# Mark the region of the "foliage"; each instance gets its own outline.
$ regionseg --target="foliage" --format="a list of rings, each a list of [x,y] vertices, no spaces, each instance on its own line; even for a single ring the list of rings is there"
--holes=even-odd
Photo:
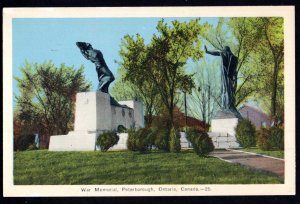
[[[169,153],[158,151],[154,151],[150,154],[137,154],[136,152],[124,151],[113,151],[108,154],[104,152],[96,151],[74,152],[57,152],[39,151],[33,151],[15,152],[13,170],[14,185],[131,185],[135,185],[140,184],[144,185],[151,184],[214,184],[267,184],[284,183],[283,179],[266,173],[245,168],[237,164],[228,163],[212,157],[204,157],[200,158],[191,151],[183,151],[181,154]]]
[[[187,128],[186,132],[186,136],[187,140],[191,143],[196,154],[200,156],[204,156],[208,154],[214,150],[214,146],[213,143],[211,139],[206,132],[199,132],[191,128]]]
[[[271,138],[270,129],[265,128],[261,128],[259,131],[258,130],[256,134],[257,140],[257,145],[260,149],[265,150],[270,150],[272,149]]]
[[[133,129],[129,129],[128,131],[127,146],[128,150],[132,151],[136,151],[136,144],[135,140],[136,142],[136,137],[135,130]]]
[[[210,124],[211,119],[217,110],[218,106],[220,106],[220,84],[218,79],[219,75],[219,66],[215,63],[219,60],[216,59],[211,63],[206,60],[203,60],[196,64],[193,70],[194,73],[193,78],[195,82],[195,89],[192,90],[192,94],[187,96],[187,104],[188,110],[191,110],[190,113],[192,116],[200,119],[208,124]]]
[[[151,141],[149,141],[149,134],[152,132],[148,129],[146,128],[142,128],[137,130],[131,129],[128,133],[127,148],[132,151],[136,151],[143,152],[147,151],[152,144],[151,145]]]
[[[236,137],[238,141],[242,147],[249,147],[255,145],[255,135],[256,131],[255,127],[251,122],[250,120],[246,119],[240,119],[235,129],[236,135]]]
[[[127,130],[123,125],[119,125],[117,128],[117,132],[120,133],[126,133],[127,131]]]
[[[271,137],[270,138],[271,142],[270,140],[271,145],[274,149],[278,149],[283,150],[284,148],[284,130],[282,128],[276,127],[272,127],[270,130]]]
[[[159,129],[157,132],[154,143],[155,145],[159,150],[168,151],[170,150],[169,147],[168,135],[168,131],[165,129]]]
[[[16,144],[16,150],[25,150],[29,148],[30,146],[34,145],[35,135],[33,134],[25,134],[27,135],[22,135],[14,142],[16,142],[15,146]]]
[[[97,138],[96,144],[100,146],[101,151],[105,152],[106,151],[111,147],[118,143],[119,139],[119,136],[114,132],[106,132],[102,134]]]
[[[30,146],[26,149],[30,151],[33,150],[38,150],[40,148],[36,148],[38,147],[34,144],[30,144],[32,145],[28,145]]]
[[[180,140],[180,136],[179,134],[173,126],[170,133],[170,143],[169,141],[170,149],[169,147],[170,151],[170,152],[174,152],[176,153],[180,152],[181,147]]]
[[[258,88],[257,97],[263,99],[258,101],[265,106],[268,111],[273,117],[274,119],[278,119],[283,120],[284,112],[284,37],[283,22],[283,18],[273,17],[268,18],[260,18],[256,21],[262,31],[261,43],[258,50],[259,50],[258,55],[256,59],[260,64],[258,71],[265,73],[258,81]]]
[[[126,69],[125,79],[136,85],[136,87],[149,87],[151,91],[147,91],[147,96],[153,99],[153,95],[158,94],[162,103],[168,110],[169,116],[168,129],[170,129],[173,123],[173,111],[175,104],[175,91],[180,90],[186,92],[190,92],[194,84],[191,76],[184,73],[185,68],[184,66],[188,59],[199,60],[202,56],[202,51],[200,51],[200,39],[199,37],[202,32],[203,28],[199,23],[199,19],[189,21],[188,23],[175,20],[171,22],[171,26],[168,25],[162,20],[158,22],[157,27],[158,35],[154,34],[150,43],[146,45],[143,38],[138,34],[134,37],[129,35],[125,36],[122,42],[122,47],[120,53],[122,60],[120,63],[122,69]]]
[[[66,134],[69,130],[73,128],[74,114],[74,109],[75,97],[77,92],[86,91],[91,87],[91,84],[84,79],[84,70],[83,65],[78,69],[61,64],[58,68],[52,63],[50,62],[42,64],[30,64],[26,62],[25,66],[20,69],[22,76],[20,77],[15,77],[20,92],[20,96],[15,96],[16,102],[16,115],[21,124],[22,134],[38,133],[40,135],[48,136],[53,135]]]

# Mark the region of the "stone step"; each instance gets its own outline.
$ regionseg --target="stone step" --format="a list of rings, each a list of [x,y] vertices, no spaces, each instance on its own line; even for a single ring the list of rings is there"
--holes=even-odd
[[[215,137],[224,136],[224,137],[229,135],[225,132],[208,132],[208,135],[211,137]]]
[[[222,132],[208,132],[209,135],[212,140],[215,147],[215,149],[219,149],[234,148],[239,148],[240,146],[235,136]]]

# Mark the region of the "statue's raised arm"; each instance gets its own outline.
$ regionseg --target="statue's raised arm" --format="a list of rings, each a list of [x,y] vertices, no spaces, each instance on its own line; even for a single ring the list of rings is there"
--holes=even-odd
[[[220,56],[222,54],[220,52],[216,51],[208,51],[206,45],[205,47],[205,52],[212,55],[216,56]]]

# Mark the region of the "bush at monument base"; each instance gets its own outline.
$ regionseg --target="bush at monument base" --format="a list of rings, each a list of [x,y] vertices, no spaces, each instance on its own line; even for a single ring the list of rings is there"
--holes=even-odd
[[[180,152],[181,148],[180,140],[180,136],[174,127],[172,127],[170,134],[170,152],[174,152],[176,153]]]
[[[145,128],[142,128],[138,130],[130,129],[128,132],[127,148],[132,151],[136,151],[143,152],[147,151],[151,145],[148,137],[151,132],[149,129]]]
[[[282,128],[276,127],[272,127],[271,130],[270,135],[271,133],[271,139],[270,137],[272,147],[275,149],[278,149],[283,150],[284,148],[284,130]]]
[[[155,139],[154,143],[156,147],[160,150],[167,151],[169,151],[169,144],[168,137],[168,133],[167,129],[158,129],[156,132]]]
[[[187,140],[191,143],[196,154],[200,156],[204,156],[208,154],[214,150],[214,146],[212,140],[206,132],[199,132],[191,128],[186,128],[186,136]]]
[[[28,151],[33,150],[38,150],[39,148],[34,144],[33,144],[29,145],[29,147],[27,149]]]
[[[254,146],[255,144],[255,134],[256,130],[254,125],[252,124],[250,120],[244,119],[241,120],[240,119],[235,129],[237,141],[239,142],[242,147],[247,147]]]
[[[260,149],[265,150],[277,150],[275,149],[283,150],[284,148],[284,130],[281,128],[277,127],[273,127],[269,129],[263,128],[258,131],[256,135],[257,139],[257,145]]]
[[[19,137],[16,141],[16,149],[19,150],[27,150],[30,146],[34,144],[35,136],[34,134],[26,134],[28,135],[23,135]]]
[[[111,147],[118,143],[119,139],[119,137],[116,133],[112,132],[108,132],[101,134],[97,139],[96,145],[99,145],[101,150],[102,151],[106,151]]]
[[[270,131],[270,130],[265,128],[261,128],[259,131],[258,130],[256,134],[257,140],[257,145],[260,149],[265,150],[271,150],[272,148],[270,137],[271,136]]]

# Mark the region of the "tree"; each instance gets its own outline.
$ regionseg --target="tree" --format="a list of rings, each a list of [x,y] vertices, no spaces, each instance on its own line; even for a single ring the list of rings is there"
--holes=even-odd
[[[16,104],[16,110],[17,116],[21,122],[22,130],[23,134],[36,133],[49,137],[50,135],[65,134],[73,127],[74,117],[74,111],[75,97],[77,92],[88,91],[91,86],[91,83],[86,81],[84,77],[84,69],[82,65],[77,71],[74,67],[68,67],[63,64],[62,63],[58,69],[50,62],[42,64],[30,64],[26,62],[25,66],[20,69],[22,76],[20,77],[15,77],[20,92],[20,96],[15,96]]]
[[[192,90],[192,94],[188,96],[187,104],[189,109],[191,110],[191,114],[195,117],[200,119],[206,123],[210,124],[211,119],[214,114],[217,110],[218,106],[220,106],[220,93],[219,86],[220,86],[219,82],[218,77],[220,73],[218,65],[216,63],[219,61],[215,60],[209,63],[207,60],[203,60],[193,68],[193,72],[196,72],[193,76],[195,83],[196,88]]]
[[[190,92],[194,85],[191,75],[187,75],[185,72],[185,65],[188,59],[199,60],[202,56],[202,52],[200,49],[200,36],[203,31],[204,27],[199,24],[199,19],[195,19],[187,23],[174,20],[170,26],[162,20],[158,22],[157,27],[158,35],[154,34],[149,44],[145,46],[144,40],[140,35],[136,35],[136,39],[132,36],[125,36],[120,54],[122,58],[121,65],[126,71],[125,79],[130,81],[134,84],[139,87],[143,86],[146,82],[150,84],[153,91],[158,93],[162,103],[168,109],[169,121],[167,121],[169,129],[173,126],[173,112],[176,102],[176,91]],[[148,93],[150,97],[152,94]]]
[[[125,71],[126,71],[121,65],[121,67],[118,71],[119,77],[118,79],[112,88],[112,93],[111,91],[112,96],[116,98],[118,100],[131,100],[134,98],[142,100],[142,101],[145,106],[146,126],[151,126],[152,121],[155,110],[154,103],[155,105],[156,100],[158,100],[158,95],[153,83],[150,81],[142,81],[140,82],[141,86],[137,86],[136,83],[132,83],[131,81],[125,79]]]
[[[278,88],[280,83],[283,82],[283,78],[280,78],[280,74],[284,75],[282,74],[284,73],[280,70],[283,70],[284,45],[283,24],[283,18],[278,18],[273,17],[269,18],[262,18],[263,29],[264,37],[263,46],[267,46],[269,50],[270,50],[272,55],[271,59],[272,67],[272,72],[271,79],[272,77],[271,105],[271,113],[274,118],[278,115],[277,111],[278,93]]]
[[[254,81],[255,87],[256,89],[254,93],[256,100],[265,111],[269,113],[274,119],[279,119],[283,122],[284,110],[284,65],[283,61],[284,53],[284,46],[283,23],[283,18],[272,17],[270,18],[255,18],[255,25],[256,29],[260,30],[260,34],[261,34],[259,43],[256,48],[255,52],[251,53],[251,59],[250,64],[254,67],[253,74],[258,76]]]

